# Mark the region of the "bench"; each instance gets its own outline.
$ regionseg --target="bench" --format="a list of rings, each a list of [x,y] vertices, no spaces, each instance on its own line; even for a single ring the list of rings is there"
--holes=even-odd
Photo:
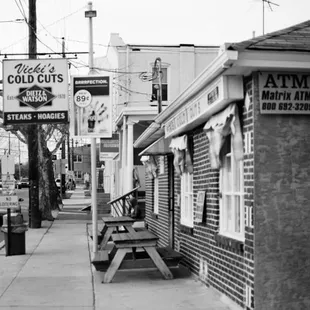
[[[126,253],[125,257],[118,270],[128,270],[150,268],[157,268],[153,262],[145,251],[136,251],[135,254],[131,252]],[[159,247],[155,248],[167,266],[168,267],[173,268],[178,267],[183,257],[180,253],[174,250],[170,247]],[[109,267],[111,262],[115,255],[114,251],[109,254],[109,260],[92,262],[94,266],[97,271],[106,272]]]

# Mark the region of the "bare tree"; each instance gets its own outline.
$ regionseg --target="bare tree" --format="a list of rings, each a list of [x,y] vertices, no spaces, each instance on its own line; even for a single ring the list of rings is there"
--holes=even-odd
[[[39,208],[42,220],[52,220],[58,215],[59,209],[59,205],[62,204],[61,196],[55,183],[55,179],[52,158],[52,154],[55,154],[62,144],[68,133],[68,124],[49,124],[47,125],[37,125],[37,135],[38,151],[37,158],[38,160],[37,165],[38,169],[39,199]],[[11,125],[5,128],[1,122],[0,127],[14,134],[20,141],[22,143],[29,145],[29,130],[32,125]],[[2,111],[0,111],[0,115],[2,115]],[[48,144],[49,144],[51,149],[49,149]]]

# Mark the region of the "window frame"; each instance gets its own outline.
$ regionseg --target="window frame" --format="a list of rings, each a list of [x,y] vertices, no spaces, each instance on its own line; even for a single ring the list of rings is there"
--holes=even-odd
[[[73,158],[75,163],[79,163],[84,161],[82,160],[83,158],[82,154],[74,154],[74,158]]]
[[[238,162],[234,158],[234,153],[232,145],[232,139],[228,136],[225,141],[223,148],[225,148],[225,143],[230,143],[229,148],[231,149],[226,153],[222,152],[220,156],[222,165],[220,169],[219,184],[219,191],[220,195],[219,202],[220,215],[219,230],[220,235],[241,241],[245,241],[245,217],[244,194],[244,165],[243,160]],[[236,209],[236,197],[239,197],[239,213]],[[229,173],[226,164],[228,159],[230,162],[230,175]],[[225,204],[224,200],[229,201],[230,199],[231,205]],[[238,180],[238,182],[234,182],[234,180]],[[237,212],[240,216],[236,216]],[[231,216],[230,219],[227,217]]]
[[[180,217],[180,221],[181,225],[182,225],[192,228],[194,227],[194,214],[193,197],[194,199],[193,192],[193,174],[187,173],[189,172],[183,172],[181,176],[181,198]]]
[[[162,82],[162,85],[167,85],[167,100],[163,100],[162,98],[162,104],[163,106],[167,106],[169,103],[169,99],[171,96],[171,91],[170,72],[170,64],[164,63],[162,61],[161,66],[162,71],[164,68],[167,72],[167,82],[165,83]],[[154,104],[150,104],[155,106],[157,102],[157,96],[155,99],[153,96],[153,85],[158,84],[153,82],[155,81],[151,80],[150,87],[150,91],[153,103]],[[153,72],[154,66],[155,63],[153,62],[149,64],[151,68],[151,72]]]
[[[75,178],[80,179],[82,178],[82,171],[76,171],[78,170],[74,171]]]

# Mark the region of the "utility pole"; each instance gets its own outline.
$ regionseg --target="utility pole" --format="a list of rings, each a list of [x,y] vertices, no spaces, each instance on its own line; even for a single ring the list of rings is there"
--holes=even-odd
[[[21,169],[20,154],[20,140],[18,140],[18,147],[19,153],[18,151],[19,155],[19,181],[21,178]]]
[[[29,228],[41,228],[41,213],[39,209],[39,187],[38,164],[38,160],[39,126],[35,124],[33,125],[29,125],[28,130],[28,149],[29,171],[29,179],[30,183],[29,192]],[[36,0],[29,0],[29,11],[28,26],[29,32],[28,51],[30,59],[36,59],[37,48],[36,31],[37,31],[36,20]]]
[[[71,168],[74,174],[74,141],[75,140],[71,139],[71,160],[72,158]]]
[[[61,193],[63,198],[65,198],[65,191],[66,175],[64,170],[63,172],[64,167],[64,163],[66,156],[65,147],[66,149],[66,141],[64,138],[62,142],[61,153],[61,166],[60,164],[61,170]],[[65,52],[65,39],[66,38],[62,37],[62,57],[64,58],[66,57]]]

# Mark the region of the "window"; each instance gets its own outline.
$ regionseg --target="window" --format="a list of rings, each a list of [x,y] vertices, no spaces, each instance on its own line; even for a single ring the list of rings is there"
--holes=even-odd
[[[74,158],[74,162],[82,162],[82,155],[78,154],[76,154],[72,157]]]
[[[159,202],[158,204],[159,196],[159,186],[158,177],[154,178],[154,208],[153,212],[156,214],[160,213],[159,212]]]
[[[193,227],[193,174],[187,173],[189,172],[184,172],[181,177],[181,224],[189,227]]]
[[[74,174],[76,178],[81,179],[82,177],[82,172],[80,171],[74,171]]]
[[[243,160],[237,161],[236,162],[231,140],[231,134],[225,140],[224,144],[221,150],[220,156],[222,165],[220,171],[220,234],[242,241],[244,240],[244,200],[243,177]]]
[[[168,69],[166,68],[161,68],[162,73],[161,76],[162,94],[162,101],[167,101],[168,99],[168,84],[167,73]],[[158,76],[153,80],[152,81],[152,99],[157,101],[157,91],[159,87],[159,80]],[[159,69],[153,67],[153,74],[155,74],[155,72]]]

